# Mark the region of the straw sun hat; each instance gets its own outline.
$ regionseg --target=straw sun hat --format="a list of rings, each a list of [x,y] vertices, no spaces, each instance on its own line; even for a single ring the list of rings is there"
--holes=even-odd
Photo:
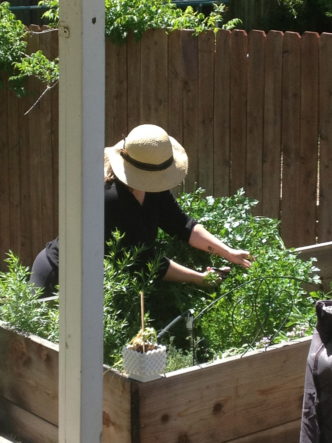
[[[169,136],[165,130],[158,126],[150,124],[145,124],[136,127],[130,132],[126,138],[118,142],[115,146],[105,148],[105,155],[111,166],[114,173],[119,180],[131,187],[138,190],[149,192],[159,192],[173,188],[183,180],[187,172],[188,164],[188,158],[184,149],[173,137]]]

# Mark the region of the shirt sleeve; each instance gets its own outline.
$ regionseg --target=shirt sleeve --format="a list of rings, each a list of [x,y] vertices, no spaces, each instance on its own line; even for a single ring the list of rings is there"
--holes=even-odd
[[[160,206],[159,219],[159,227],[167,233],[172,236],[174,236],[188,243],[193,227],[198,223],[194,219],[187,215],[181,208],[170,191],[166,191],[161,193],[159,202]]]

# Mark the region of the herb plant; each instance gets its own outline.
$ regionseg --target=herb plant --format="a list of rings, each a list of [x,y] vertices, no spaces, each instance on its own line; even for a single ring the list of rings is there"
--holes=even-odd
[[[178,323],[163,336],[161,341],[169,347],[169,369],[177,369],[182,366],[191,365],[193,361],[192,345],[196,353],[195,359],[200,361],[245,351],[250,348],[258,348],[311,333],[315,323],[315,300],[328,297],[315,290],[319,279],[313,259],[304,262],[295,250],[285,248],[278,231],[278,221],[269,218],[253,216],[251,211],[257,202],[246,197],[242,189],[230,197],[215,198],[205,195],[205,191],[199,188],[196,192],[181,194],[178,199],[180,205],[200,223],[230,246],[249,250],[255,258],[250,269],[244,269],[232,264],[228,277],[216,286],[201,288],[187,284],[155,281],[159,258],[149,264],[146,272],[140,272],[135,267],[140,250],[124,251],[121,246],[121,235],[117,232],[109,245],[109,250],[104,263],[104,343],[105,363],[121,368],[121,350],[140,329],[140,310],[138,293],[144,292],[148,325],[159,332],[175,318],[193,308],[194,313],[193,336],[187,331],[184,321]],[[41,302],[39,290],[34,290],[28,283],[29,269],[20,265],[17,257],[10,253],[7,260],[8,272],[0,273],[0,318],[21,330],[37,334],[52,340],[57,340],[58,306]],[[221,267],[227,263],[223,259],[192,248],[160,231],[157,241],[160,253],[194,269],[203,269],[207,266]]]

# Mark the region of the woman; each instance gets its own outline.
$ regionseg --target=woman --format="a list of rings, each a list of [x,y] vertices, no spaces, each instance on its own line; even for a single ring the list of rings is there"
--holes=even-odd
[[[189,243],[193,247],[221,256],[231,262],[247,268],[251,266],[249,252],[230,248],[210,233],[205,228],[183,212],[170,191],[182,181],[187,173],[188,159],[184,148],[161,128],[155,125],[145,124],[134,128],[127,137],[112,147],[105,148],[104,163],[105,191],[105,243],[109,240],[116,229],[123,234],[122,247],[144,246],[144,251],[139,258],[139,264],[142,268],[155,256],[154,244],[159,227],[169,234]],[[38,256],[32,268],[31,281],[38,286],[45,288],[45,294],[57,283],[58,257],[58,239],[54,239]],[[201,285],[205,284],[207,273],[212,272],[209,267],[204,273],[186,267],[167,258],[162,258],[158,277],[167,281],[186,282]]]

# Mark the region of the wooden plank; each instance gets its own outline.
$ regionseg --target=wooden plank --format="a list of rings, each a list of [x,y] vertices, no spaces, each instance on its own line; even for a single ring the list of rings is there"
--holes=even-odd
[[[198,86],[198,38],[190,31],[183,31],[182,40],[182,54],[184,66],[183,104],[183,144],[189,157],[189,171],[185,181],[185,192],[191,192],[197,187],[198,177],[198,151],[199,147],[198,126],[198,98],[197,94]]]
[[[124,44],[120,45],[112,43],[110,40],[106,39],[106,86],[105,84],[106,94],[105,98],[106,102],[105,106],[106,112],[105,116],[106,122],[105,128],[106,138],[106,146],[112,146],[127,135],[128,130],[127,123],[127,60],[126,45]]]
[[[322,290],[329,291],[331,287],[332,277],[332,270],[331,266],[332,260],[332,242],[327,242],[318,244],[301,247],[296,250],[300,252],[300,257],[306,260],[314,256],[317,260],[316,266],[320,269],[319,275],[320,274],[322,281]]]
[[[18,110],[19,99],[13,91],[9,89],[8,94],[8,127],[7,131],[8,137],[8,163],[9,195],[9,214],[10,220],[9,230],[7,233],[10,239],[10,247],[16,254],[20,255],[21,251],[20,236],[17,234],[21,232],[21,210],[20,189],[21,185],[20,168],[20,155],[19,138],[20,118]]]
[[[278,443],[282,442],[293,443],[299,443],[299,437],[301,420],[296,420],[289,423],[273,428],[268,429],[261,432],[252,434],[238,439],[230,440],[226,443]]]
[[[53,194],[54,186],[53,182],[54,178],[54,173],[49,173],[50,167],[53,163],[52,128],[52,98],[49,91],[40,102],[40,108],[39,131],[37,136],[40,146],[39,170],[41,191],[41,217],[40,221],[41,229],[41,242],[37,250],[32,251],[35,256],[44,247],[45,243],[53,238],[56,231],[54,224],[54,196]],[[52,32],[47,32],[40,35],[39,42],[40,49],[49,57],[51,57],[52,43]],[[43,223],[43,220],[47,220],[49,223]],[[47,30],[47,27],[43,27],[42,30]],[[44,90],[45,86],[44,84],[41,89]]]
[[[298,214],[302,201],[302,183],[299,179],[301,170],[300,131],[301,89],[300,83],[301,73],[301,38],[297,33],[291,32],[286,32],[284,36],[283,57],[283,74],[282,97],[282,139],[283,161],[282,186],[282,198],[281,235],[287,247],[296,246],[301,246],[301,242],[303,238],[303,233],[301,227],[301,223],[294,223],[294,214]]]
[[[57,346],[47,341],[34,336],[28,338],[18,334],[14,331],[6,328],[3,323],[0,323],[0,353],[2,357],[0,363],[0,395],[5,399],[19,406],[28,412],[50,423],[56,425],[58,421],[58,357]]]
[[[213,191],[213,196],[229,195],[230,183],[230,111],[230,77],[231,73],[230,68],[230,45],[231,31],[221,30],[216,35],[215,64],[214,87],[214,151],[214,160],[213,164],[214,168],[213,174],[214,178]]]
[[[183,126],[183,90],[184,76],[182,52],[182,41],[181,37],[182,33],[179,29],[170,33],[168,37],[168,117],[168,129],[169,133],[182,144],[183,132],[182,133]]]
[[[214,139],[213,132],[214,90],[213,86],[214,82],[214,43],[215,39],[213,31],[206,31],[198,36],[198,66],[199,72],[198,95],[199,108],[198,131],[200,142],[198,152],[198,162],[199,170],[198,179],[200,185],[209,195],[213,193],[213,178],[214,167],[213,163]]]
[[[139,385],[140,395],[140,441],[157,441],[161,443],[172,441],[189,441],[193,443],[212,443],[234,439],[279,426],[299,419],[301,415],[304,378],[306,362],[311,336],[290,345],[280,345],[265,352],[254,352],[241,358],[231,358],[219,363],[192,368],[167,375],[166,378]]]
[[[41,250],[44,245],[44,240],[42,236],[42,227],[43,223],[42,212],[42,190],[40,158],[41,154],[43,148],[41,144],[41,130],[43,126],[43,119],[42,105],[41,100],[29,113],[26,118],[29,129],[27,144],[29,145],[29,159],[28,166],[30,173],[30,210],[33,215],[30,219],[30,224],[26,227],[29,231],[31,242],[31,251],[34,256]],[[35,104],[43,90],[40,82],[36,79],[32,77],[27,82],[27,89],[29,90],[28,103],[28,109]],[[29,35],[28,44],[28,52],[31,53],[39,50],[40,40],[38,32],[40,28],[34,24],[31,29],[34,33]]]
[[[247,147],[246,182],[245,186],[246,192],[249,197],[254,198],[259,202],[253,211],[261,215],[263,172],[262,168],[263,152],[263,126],[265,77],[265,52],[266,36],[263,31],[251,31],[248,35],[249,40],[248,55],[248,82],[247,129]]]
[[[0,91],[0,118],[1,122],[0,141],[0,270],[5,270],[5,265],[3,261],[11,245],[9,233],[10,229],[10,216],[9,187],[10,183],[9,176],[9,149],[10,149],[8,141],[8,114],[7,110],[8,102],[8,77],[1,73],[0,78],[3,83],[3,85]]]
[[[140,118],[140,97],[141,75],[141,45],[140,40],[137,40],[133,35],[129,35],[127,39],[127,79],[128,83],[127,88],[128,99],[127,120],[128,131],[129,131],[141,123],[143,123]],[[107,126],[107,120],[106,123]]]
[[[231,136],[231,179],[230,192],[234,193],[240,188],[245,187],[246,181],[246,138],[247,116],[247,67],[248,63],[247,52],[247,34],[243,31],[236,30],[232,32],[231,41],[231,48],[232,52],[231,57],[231,120],[230,124]]]
[[[332,236],[332,195],[331,191],[332,187],[332,96],[332,34],[322,33],[320,39],[320,53],[319,57],[320,87],[319,107],[320,121],[320,168],[319,211],[318,242],[325,242],[331,240]]]
[[[150,30],[144,33],[141,42],[141,85],[140,90],[141,94],[140,99],[140,118],[142,122],[147,123],[155,124],[167,129],[168,107],[168,80],[167,75],[168,55],[168,42],[167,35],[164,30]]]
[[[281,158],[281,96],[282,74],[282,55],[283,33],[279,31],[270,31],[267,35],[265,53],[265,78],[264,101],[264,142],[262,164],[263,171],[262,190],[262,201],[261,210],[263,215],[273,218],[279,219],[280,215],[280,196]]]
[[[26,97],[19,98],[17,114],[19,121],[18,137],[19,139],[19,163],[17,166],[20,179],[20,200],[21,204],[20,209],[21,227],[19,235],[20,239],[20,253],[19,257],[23,264],[31,265],[33,258],[32,243],[31,220],[32,216],[31,209],[31,189],[30,185],[31,179],[30,160],[31,150],[29,140],[29,118],[24,115],[30,106],[30,102],[29,91]],[[48,167],[47,173],[52,174],[53,164],[49,164]],[[28,85],[25,86],[28,92]],[[46,222],[41,221],[42,225]]]
[[[53,207],[53,229],[52,238],[55,238],[59,231],[58,221],[59,215],[59,85],[57,84],[50,93],[51,97],[51,134],[52,156],[52,173],[53,177],[52,181],[53,185],[53,197],[52,201]],[[59,56],[58,32],[52,32],[51,49],[51,55],[52,59]]]
[[[56,426],[25,410],[6,399],[0,398],[0,417],[4,418],[3,422],[0,421],[1,429],[15,436],[15,441],[21,441],[21,438],[24,442],[43,443],[58,443],[58,430]]]
[[[300,221],[301,236],[299,236],[297,246],[302,246],[315,243],[316,239],[317,181],[318,159],[318,141],[319,137],[318,128],[318,104],[319,82],[319,34],[311,32],[306,32],[302,35],[301,46],[301,124],[300,131],[301,135],[300,150],[300,158],[301,166],[298,173],[301,189],[299,196],[299,207],[296,215]]]
[[[109,368],[104,371],[104,399],[103,422],[103,427],[102,442],[107,443],[132,443],[131,434],[131,381],[117,374]]]

